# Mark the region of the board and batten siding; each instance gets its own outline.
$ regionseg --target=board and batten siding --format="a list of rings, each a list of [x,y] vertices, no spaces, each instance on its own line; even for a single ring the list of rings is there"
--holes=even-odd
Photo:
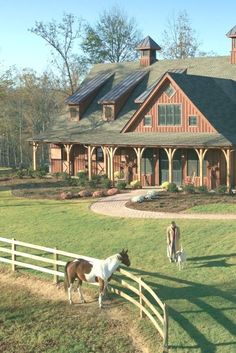
[[[179,132],[204,133],[212,133],[217,131],[214,128],[203,115],[194,105],[179,87],[173,82],[171,82],[172,87],[177,91],[170,98],[165,92],[166,84],[159,90],[156,96],[152,101],[149,106],[143,114],[139,116],[137,120],[133,122],[128,131],[142,132]],[[181,125],[168,125],[164,126],[162,125],[158,125],[158,104],[181,104]],[[152,117],[152,126],[150,127],[144,126],[144,115],[148,115]],[[189,116],[197,116],[197,126],[189,126]]]

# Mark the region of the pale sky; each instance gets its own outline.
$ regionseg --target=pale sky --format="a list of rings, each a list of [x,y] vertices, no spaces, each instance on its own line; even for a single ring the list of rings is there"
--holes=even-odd
[[[150,35],[157,43],[161,44],[161,38],[167,22],[168,17],[181,10],[186,10],[190,18],[192,27],[195,29],[199,40],[202,44],[200,50],[208,52],[212,51],[220,55],[229,55],[231,47],[230,39],[226,38],[226,34],[236,23],[236,0],[226,0],[222,1],[208,0],[178,0],[180,1],[172,0],[165,1],[155,0],[120,0],[118,1],[108,0],[10,0],[0,0],[0,65],[5,68],[14,65],[21,69],[25,67],[41,72],[50,66],[50,50],[43,40],[27,30],[33,27],[36,21],[48,22],[54,19],[59,21],[62,17],[63,13],[71,13],[86,20],[91,24],[95,22],[99,15],[104,9],[108,9],[117,4],[126,12],[129,17],[134,17],[144,37]]]

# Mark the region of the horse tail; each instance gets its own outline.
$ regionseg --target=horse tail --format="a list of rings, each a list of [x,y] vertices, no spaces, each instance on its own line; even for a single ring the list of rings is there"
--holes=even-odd
[[[67,272],[68,265],[72,262],[70,261],[66,263],[64,273],[64,287],[65,291],[67,291],[69,287],[70,283],[68,275],[68,270]]]

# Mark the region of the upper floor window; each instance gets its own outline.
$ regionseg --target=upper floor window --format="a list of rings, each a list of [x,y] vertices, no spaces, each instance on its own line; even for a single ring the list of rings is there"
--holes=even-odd
[[[147,127],[151,127],[152,125],[152,116],[151,115],[148,115],[144,116],[144,126]]]
[[[69,108],[70,118],[72,120],[76,120],[78,116],[78,112],[76,108],[72,107]]]
[[[197,116],[189,116],[189,126],[196,126],[197,124]]]
[[[176,92],[172,85],[169,83],[165,90],[165,92],[169,98],[173,96],[175,93]]]
[[[108,120],[109,121],[114,119],[114,110],[112,106],[108,105],[104,105],[103,110],[105,120]]]
[[[161,125],[180,125],[181,123],[181,105],[179,104],[172,104],[164,105],[166,104],[161,104],[159,105],[158,106],[158,124]]]

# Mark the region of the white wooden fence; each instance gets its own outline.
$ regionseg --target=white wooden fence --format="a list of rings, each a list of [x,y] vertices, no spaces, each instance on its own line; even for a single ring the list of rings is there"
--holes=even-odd
[[[95,258],[80,255],[59,250],[56,248],[51,248],[27,243],[13,239],[0,237],[0,244],[4,244],[0,248],[0,262],[11,264],[12,271],[15,271],[17,266],[47,273],[53,276],[54,283],[58,283],[59,277],[64,277],[64,267],[67,261],[60,260],[59,257],[70,258],[66,260],[77,258],[82,258],[93,262]],[[114,293],[122,297],[138,307],[140,311],[140,317],[142,318],[146,316],[151,322],[160,334],[163,340],[163,352],[168,352],[168,315],[166,306],[155,293],[142,279],[121,268],[119,270],[120,275],[115,274],[111,277],[114,281],[119,283],[120,287],[109,285],[109,289]],[[51,268],[43,267],[36,264],[28,263],[24,261],[19,261],[19,258],[26,258],[35,261],[36,263],[41,262],[49,264]],[[30,253],[29,249],[34,251],[38,250],[45,253],[39,255]],[[146,291],[152,297],[151,301],[145,296]],[[63,272],[60,271],[60,267],[63,267]],[[45,254],[52,257],[50,258],[45,256]],[[1,256],[3,252],[6,256]],[[134,287],[136,283],[138,286]]]

